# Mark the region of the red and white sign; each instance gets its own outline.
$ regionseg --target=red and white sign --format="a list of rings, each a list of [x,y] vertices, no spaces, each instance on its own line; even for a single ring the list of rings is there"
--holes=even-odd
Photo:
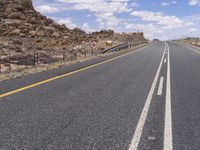
[[[93,50],[96,49],[96,43],[93,39],[91,42],[91,46]]]

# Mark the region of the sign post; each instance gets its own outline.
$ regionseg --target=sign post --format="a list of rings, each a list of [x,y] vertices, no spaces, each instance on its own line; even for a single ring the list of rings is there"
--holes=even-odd
[[[92,40],[91,43],[92,55],[93,56],[94,55],[94,51],[96,51],[96,44],[95,40]],[[95,52],[95,54],[96,54],[96,53]]]

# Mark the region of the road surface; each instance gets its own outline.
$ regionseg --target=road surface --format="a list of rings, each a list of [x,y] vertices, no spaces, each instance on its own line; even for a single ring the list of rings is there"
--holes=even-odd
[[[200,144],[200,54],[198,50],[189,48],[185,46],[171,42],[158,42],[147,47],[134,51],[130,50],[67,67],[60,68],[49,71],[12,80],[0,82],[0,149],[3,150],[200,150]]]

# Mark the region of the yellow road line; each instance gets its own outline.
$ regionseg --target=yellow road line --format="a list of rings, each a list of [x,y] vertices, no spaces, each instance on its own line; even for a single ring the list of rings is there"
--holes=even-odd
[[[129,52],[125,54],[123,54],[121,55],[107,60],[93,65],[87,67],[74,71],[61,75],[45,80],[44,80],[40,82],[35,83],[21,88],[8,92],[0,95],[0,98],[6,97],[17,93],[31,88],[47,83],[58,79],[72,75],[76,73],[78,73],[89,69],[112,61],[125,56],[130,54],[141,50],[152,45],[151,43],[150,45],[148,45],[144,47],[134,51]]]

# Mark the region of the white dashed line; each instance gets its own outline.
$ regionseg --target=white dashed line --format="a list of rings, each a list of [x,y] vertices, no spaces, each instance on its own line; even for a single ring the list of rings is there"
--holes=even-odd
[[[164,63],[166,63],[166,57],[164,60]]]
[[[165,50],[163,53],[163,55],[161,61],[156,74],[150,90],[147,98],[143,109],[139,120],[132,139],[131,141],[131,145],[130,143],[128,150],[137,150],[140,140],[143,130],[144,125],[146,120],[149,109],[152,99],[155,89],[160,73],[164,58],[165,54]]]
[[[164,77],[162,77],[161,76],[160,81],[157,94],[159,96],[161,96],[163,92],[163,89]]]

